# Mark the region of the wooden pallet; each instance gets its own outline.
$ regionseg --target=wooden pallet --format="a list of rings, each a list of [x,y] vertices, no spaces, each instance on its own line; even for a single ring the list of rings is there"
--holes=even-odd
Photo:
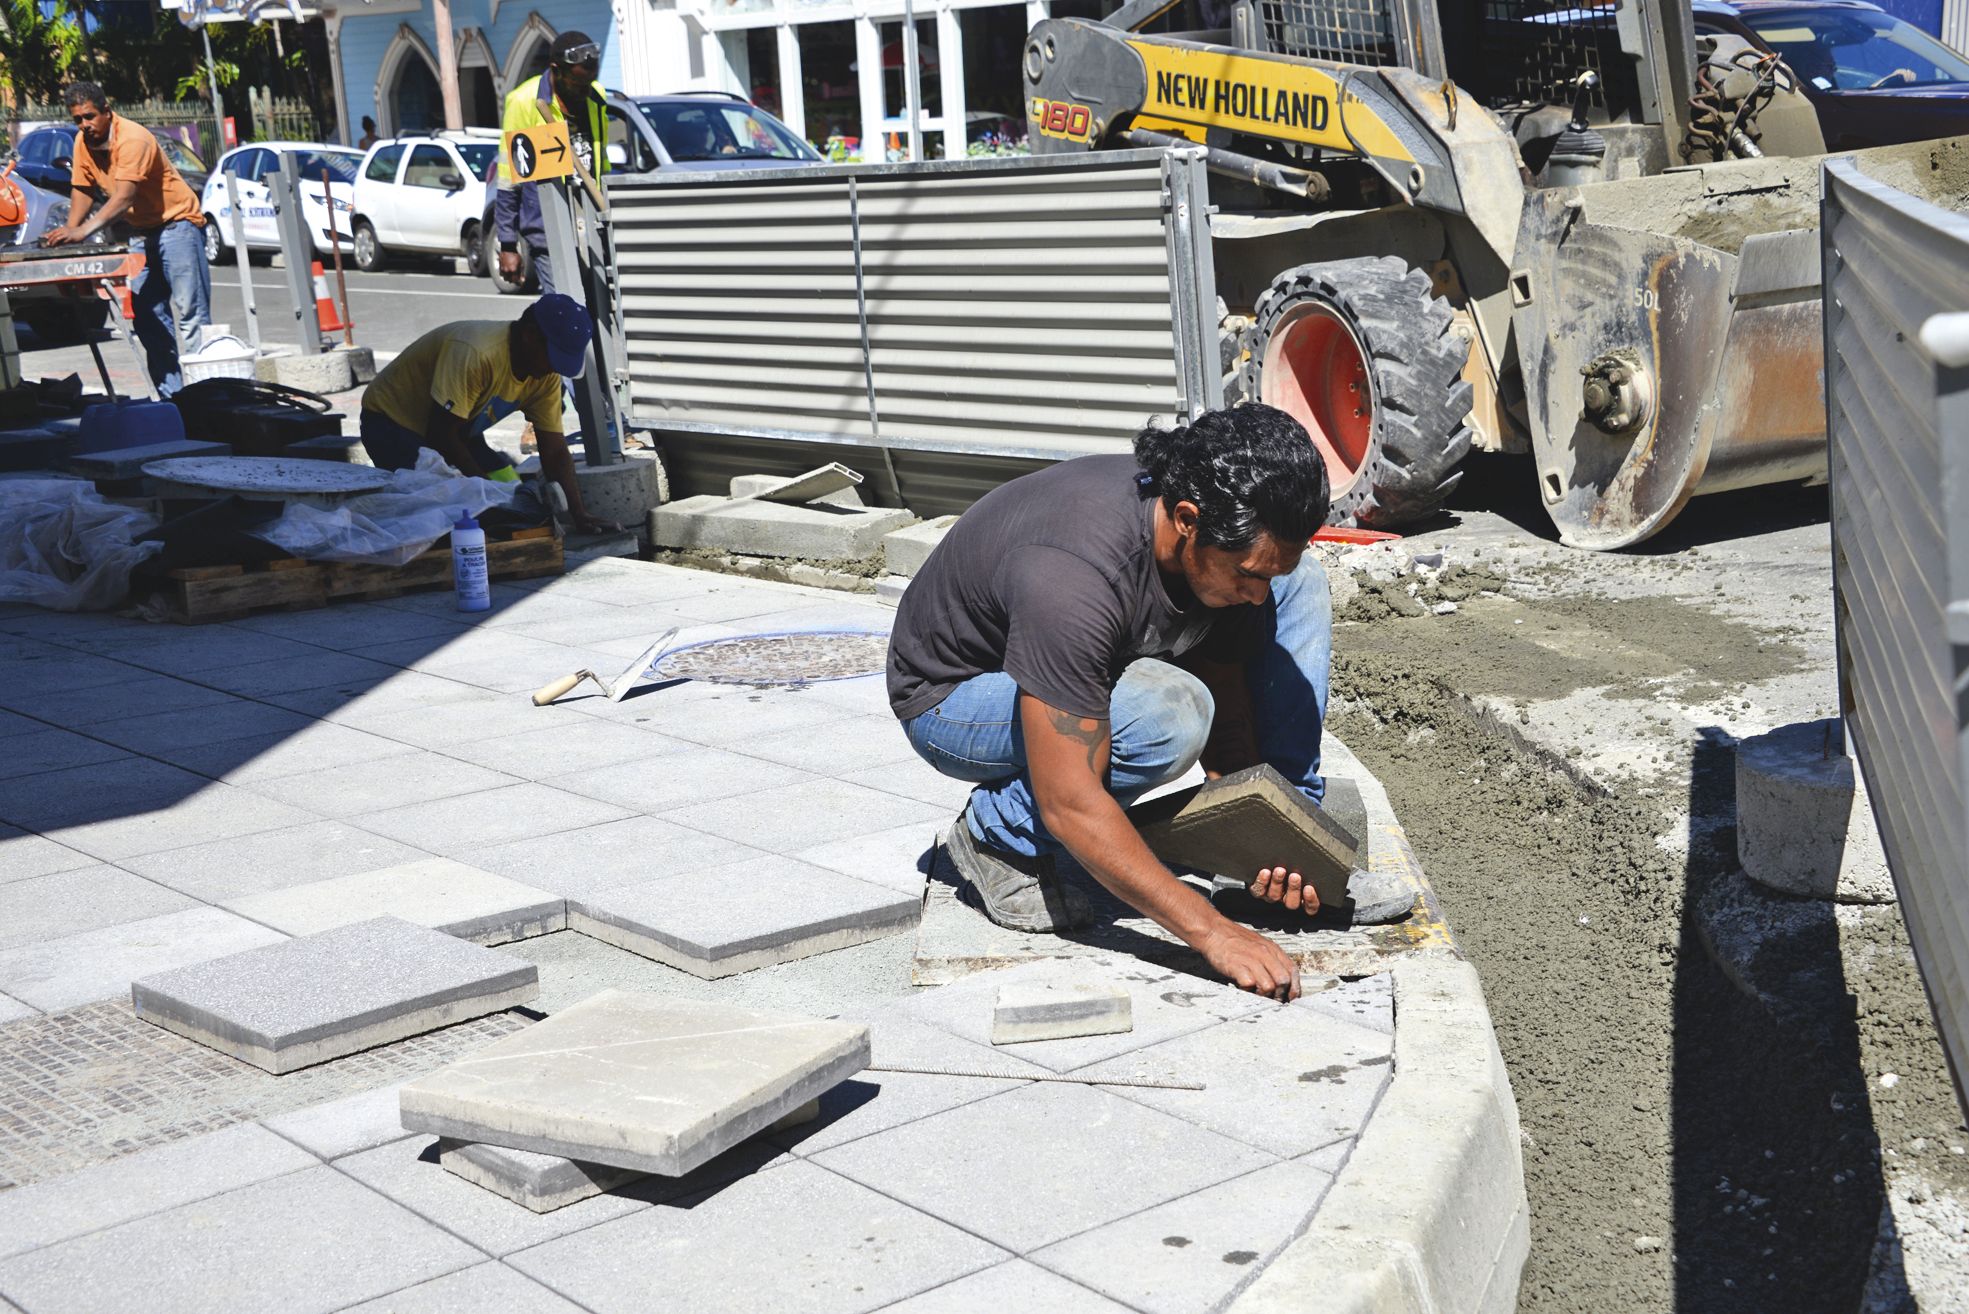
[[[226,565],[172,569],[153,582],[153,597],[161,601],[168,619],[183,625],[227,620],[264,610],[306,610],[340,599],[369,600],[392,597],[410,591],[452,587],[452,558],[449,546],[435,547],[399,567],[283,558],[256,565]],[[563,546],[547,527],[517,531],[511,539],[487,542],[488,571],[494,580],[522,579],[562,573],[564,566]]]

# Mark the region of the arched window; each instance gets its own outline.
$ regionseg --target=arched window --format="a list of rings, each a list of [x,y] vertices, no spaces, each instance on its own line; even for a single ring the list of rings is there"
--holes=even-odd
[[[381,135],[387,135],[443,126],[442,98],[437,79],[437,60],[426,43],[408,24],[401,24],[380,64],[375,91],[376,115]]]
[[[523,82],[539,74],[546,68],[548,51],[557,31],[536,11],[531,13],[509,48],[501,84],[502,96],[509,93]]]

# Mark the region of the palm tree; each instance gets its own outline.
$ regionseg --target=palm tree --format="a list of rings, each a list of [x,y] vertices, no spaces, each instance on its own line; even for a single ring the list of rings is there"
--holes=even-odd
[[[5,88],[17,102],[58,102],[70,69],[84,51],[84,35],[80,21],[65,0],[0,0],[0,88]]]

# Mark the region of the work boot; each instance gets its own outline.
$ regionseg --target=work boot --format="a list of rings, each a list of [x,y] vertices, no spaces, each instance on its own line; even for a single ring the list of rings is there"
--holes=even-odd
[[[1356,867],[1348,877],[1348,896],[1353,905],[1351,920],[1353,925],[1377,925],[1395,922],[1408,916],[1415,902],[1416,890],[1406,881],[1393,873],[1373,873]]]
[[[1083,892],[1061,880],[1051,858],[1012,854],[974,838],[966,811],[957,819],[944,841],[954,867],[976,890],[987,916],[998,925],[1023,932],[1048,933],[1079,928],[1091,919],[1093,907]]]

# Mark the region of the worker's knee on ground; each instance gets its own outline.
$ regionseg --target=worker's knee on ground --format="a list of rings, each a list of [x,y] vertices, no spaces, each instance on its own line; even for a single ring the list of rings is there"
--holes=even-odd
[[[1111,757],[1116,772],[1136,777],[1152,786],[1178,778],[1199,760],[1214,720],[1214,698],[1199,678],[1168,663],[1154,660],[1132,662],[1116,687],[1112,698]]]

